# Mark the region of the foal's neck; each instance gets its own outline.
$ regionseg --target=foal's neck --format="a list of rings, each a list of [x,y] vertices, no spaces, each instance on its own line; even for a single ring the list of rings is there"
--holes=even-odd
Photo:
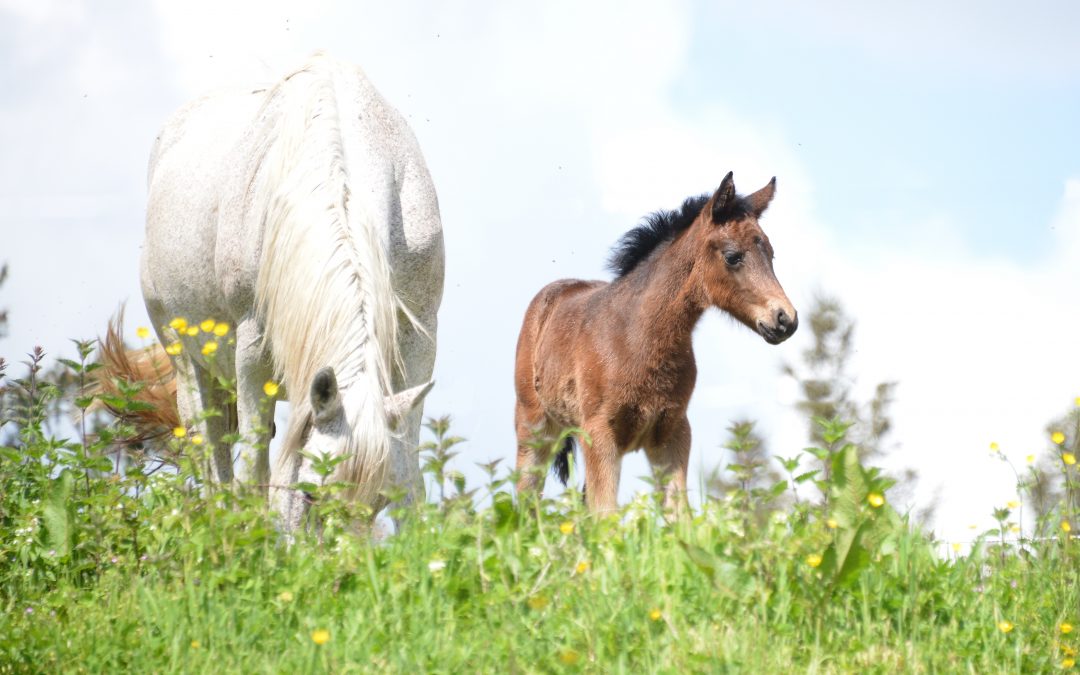
[[[643,337],[643,342],[656,357],[664,359],[677,358],[688,354],[692,356],[692,332],[707,307],[690,278],[695,262],[688,250],[686,235],[677,238],[649,259],[635,273],[644,275],[634,283],[637,326]]]

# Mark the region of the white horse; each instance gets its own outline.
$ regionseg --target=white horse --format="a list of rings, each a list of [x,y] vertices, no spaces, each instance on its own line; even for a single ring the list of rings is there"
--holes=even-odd
[[[387,504],[382,491],[392,485],[406,489],[406,503],[423,497],[416,452],[424,396],[430,390],[435,351],[436,315],[443,291],[444,252],[437,197],[415,137],[400,114],[381,97],[360,69],[319,53],[272,87],[202,97],[178,111],[159,133],[150,161],[146,239],[140,266],[145,304],[163,345],[173,345],[179,414],[214,441],[214,468],[218,481],[236,479],[273,487],[270,496],[290,530],[300,524],[308,500],[287,487],[300,481],[320,482],[299,450],[347,456],[334,477],[354,484],[353,496],[378,510]],[[273,475],[269,477],[269,437],[274,405],[266,405],[266,382],[280,383],[291,405],[290,421]],[[193,325],[207,318],[226,325],[218,332],[189,336],[168,326],[178,316]],[[235,416],[204,416],[206,410],[230,410],[230,401],[214,380],[219,375],[236,378]],[[231,448],[221,437],[237,432],[241,439]]]

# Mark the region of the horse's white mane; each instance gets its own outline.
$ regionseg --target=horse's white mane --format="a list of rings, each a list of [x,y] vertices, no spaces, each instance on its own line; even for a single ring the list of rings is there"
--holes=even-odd
[[[342,393],[362,403],[345,410],[351,435],[346,450],[350,458],[339,466],[341,478],[357,485],[356,498],[371,502],[381,488],[391,440],[384,411],[383,395],[391,392],[392,369],[399,363],[396,334],[397,300],[385,247],[364,197],[368,190],[350,191],[346,153],[347,140],[358,117],[357,102],[342,90],[343,67],[317,54],[303,67],[268,91],[263,113],[270,132],[253,202],[255,213],[264,217],[265,229],[256,291],[258,312],[267,335],[277,376],[286,384],[291,406],[290,423],[278,462],[285,467],[301,447],[313,414],[308,392],[315,373],[324,366],[333,366]]]

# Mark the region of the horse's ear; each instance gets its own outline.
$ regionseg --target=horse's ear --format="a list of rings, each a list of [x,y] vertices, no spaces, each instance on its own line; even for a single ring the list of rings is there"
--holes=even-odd
[[[712,218],[713,222],[719,224],[726,220],[725,215],[727,210],[734,204],[736,194],[733,179],[733,172],[729,172],[724,178],[716,192],[712,198]]]
[[[337,381],[333,369],[329,367],[324,367],[315,374],[310,389],[310,397],[313,411],[316,422],[325,421],[333,417],[341,406]]]
[[[746,197],[756,217],[760,217],[765,210],[769,205],[775,194],[776,178],[774,176],[765,187]]]
[[[392,429],[396,429],[401,420],[414,409],[421,404],[434,385],[434,381],[429,381],[428,383],[411,388],[384,398],[384,405],[389,425]]]

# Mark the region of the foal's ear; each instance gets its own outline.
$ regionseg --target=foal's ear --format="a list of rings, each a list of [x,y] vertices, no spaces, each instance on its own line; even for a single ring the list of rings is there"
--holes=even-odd
[[[733,172],[729,172],[724,178],[716,192],[712,198],[712,219],[714,223],[724,223],[726,211],[735,203],[736,194],[733,179]]]
[[[749,203],[756,217],[760,217],[770,203],[773,198],[775,193],[776,180],[775,175],[766,186],[750,195],[746,197],[747,202]]]
[[[315,374],[310,389],[310,397],[313,411],[316,422],[330,420],[341,406],[338,387],[335,374],[331,367],[324,367]]]

